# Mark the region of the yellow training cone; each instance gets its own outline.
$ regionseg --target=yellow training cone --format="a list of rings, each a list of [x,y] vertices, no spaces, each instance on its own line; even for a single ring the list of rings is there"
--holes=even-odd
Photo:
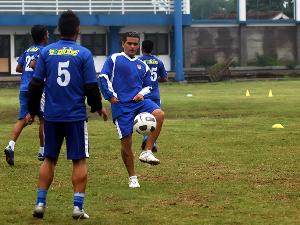
[[[249,97],[250,95],[250,93],[248,89],[246,91],[246,96]]]
[[[273,97],[271,88],[269,91],[268,97]]]
[[[285,127],[281,124],[275,124],[271,127],[274,128],[283,128]]]

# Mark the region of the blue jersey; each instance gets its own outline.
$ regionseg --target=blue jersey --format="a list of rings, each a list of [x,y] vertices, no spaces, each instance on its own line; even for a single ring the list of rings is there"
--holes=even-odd
[[[151,76],[149,68],[144,62],[137,58],[131,58],[123,52],[121,53],[116,53],[107,58],[104,64],[99,77],[100,86],[103,96],[106,100],[110,100],[114,96],[118,99],[120,103],[116,104],[112,104],[112,107],[113,119],[122,113],[122,106],[127,106],[134,103],[133,99],[137,94],[141,94],[144,96],[150,92],[151,86]]]
[[[85,92],[84,87],[85,84],[97,82],[93,58],[91,52],[87,49],[81,46],[74,41],[70,40],[63,40],[63,39],[55,43],[49,45],[42,50],[35,70],[34,77],[38,79],[45,80],[45,103],[44,116],[46,121],[61,122],[68,122],[86,120]]]
[[[34,70],[30,67],[30,63],[33,59],[37,59],[43,46],[38,45],[34,45],[30,47],[19,57],[17,62],[22,66],[22,72],[20,84],[20,91],[28,91],[28,86],[33,76]]]
[[[153,100],[159,100],[160,98],[160,93],[159,89],[158,80],[159,77],[164,78],[165,78],[167,77],[167,73],[164,66],[163,62],[160,59],[155,56],[151,55],[144,55],[138,58],[140,59],[146,63],[149,66],[151,74],[152,88],[151,92],[144,97],[149,98]]]

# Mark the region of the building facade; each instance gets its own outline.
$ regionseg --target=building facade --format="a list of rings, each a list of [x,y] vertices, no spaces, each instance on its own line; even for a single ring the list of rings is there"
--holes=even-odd
[[[160,57],[165,64],[167,70],[176,70],[176,60],[182,63],[183,55],[183,50],[178,53],[176,49],[182,49],[182,30],[180,34],[177,31],[184,25],[190,25],[192,20],[190,13],[190,0],[121,0],[107,1],[85,0],[72,0],[68,1],[58,0],[22,0],[6,1],[0,0],[0,74],[5,75],[9,74],[16,75],[15,69],[18,58],[27,47],[31,45],[30,30],[32,25],[39,24],[47,25],[50,35],[50,43],[59,39],[59,34],[56,27],[60,12],[71,9],[79,15],[81,22],[81,30],[78,41],[82,45],[90,49],[94,57],[96,71],[99,72],[107,56],[116,52],[122,51],[121,44],[121,38],[122,34],[128,31],[138,31],[141,35],[141,42],[145,39],[153,40],[154,44],[154,53]],[[181,46],[175,47],[177,42]],[[183,75],[177,79],[182,79]],[[175,41],[179,38],[179,42]]]

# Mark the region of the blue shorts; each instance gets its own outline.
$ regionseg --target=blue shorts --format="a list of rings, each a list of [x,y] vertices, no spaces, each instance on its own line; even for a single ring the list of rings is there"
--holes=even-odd
[[[44,156],[55,160],[58,158],[60,151],[64,138],[66,139],[67,155],[67,160],[77,160],[89,157],[87,124],[86,121],[64,122],[55,122],[45,121],[44,128],[45,143],[44,152]]]
[[[19,110],[19,118],[17,119],[21,120],[25,118],[28,113],[28,91],[20,91],[19,98],[20,109]],[[43,114],[41,110],[40,113],[36,116],[43,117]]]
[[[114,122],[117,128],[120,140],[121,139],[132,134],[133,131],[134,119],[136,115],[142,112],[146,112],[151,113],[155,110],[161,108],[151,100],[150,99],[146,99],[144,100],[136,103],[132,103],[132,105],[129,105],[123,106],[124,110],[122,114],[115,119]]]
[[[160,107],[161,105],[161,100],[159,99],[150,99]]]
[[[28,113],[28,91],[20,91],[19,98],[20,109],[19,110],[19,120],[24,119]]]

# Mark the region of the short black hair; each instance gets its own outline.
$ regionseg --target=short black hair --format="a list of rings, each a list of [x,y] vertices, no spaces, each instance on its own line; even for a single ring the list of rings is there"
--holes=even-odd
[[[144,40],[142,43],[142,49],[144,52],[149,54],[152,53],[154,45],[152,41],[150,40]]]
[[[43,41],[45,36],[47,33],[47,28],[43,25],[34,25],[31,29],[31,35],[34,42],[34,44],[39,44]]]
[[[134,31],[130,32],[126,32],[122,37],[122,42],[124,43],[127,41],[127,37],[132,37],[140,39],[140,37],[139,33],[138,33]]]
[[[60,33],[62,37],[70,37],[74,36],[77,32],[77,28],[80,26],[80,22],[79,18],[72,10],[68,10],[68,11],[63,12],[60,17],[58,23],[58,28]]]

